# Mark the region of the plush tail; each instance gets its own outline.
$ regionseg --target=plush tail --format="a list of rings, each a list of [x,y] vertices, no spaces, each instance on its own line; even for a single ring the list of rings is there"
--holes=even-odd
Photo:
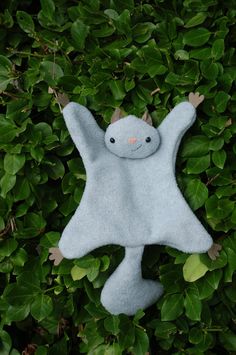
[[[138,309],[145,309],[151,305],[159,298],[163,291],[163,288],[161,284],[155,281],[142,279],[142,275],[141,264],[144,247],[125,247],[125,257],[117,268],[106,282],[101,294],[101,301],[104,307],[111,313],[116,315],[122,313],[129,315],[135,314]]]

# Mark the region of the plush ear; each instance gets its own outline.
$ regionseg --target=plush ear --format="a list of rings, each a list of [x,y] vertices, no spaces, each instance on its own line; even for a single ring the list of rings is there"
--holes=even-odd
[[[151,116],[149,114],[147,110],[142,117],[142,121],[143,120],[147,123],[152,126],[153,125]]]
[[[111,123],[113,123],[117,121],[122,118],[122,113],[120,109],[121,108],[116,108],[111,118]]]

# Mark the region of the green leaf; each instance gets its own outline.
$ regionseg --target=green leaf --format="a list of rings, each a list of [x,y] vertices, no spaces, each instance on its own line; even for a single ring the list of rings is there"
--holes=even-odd
[[[56,63],[46,60],[44,60],[40,65],[40,70],[44,79],[48,84],[50,86],[54,87],[59,79],[64,75],[62,68]]]
[[[203,23],[207,17],[207,13],[201,12],[198,13],[190,19],[187,22],[184,27],[187,28],[195,27],[196,26]]]
[[[207,254],[200,254],[200,256],[201,262],[202,262],[206,265],[210,272],[211,271],[218,269],[222,269],[227,263],[227,255],[224,250],[221,250],[220,255],[220,256],[215,259],[217,260],[211,260]]]
[[[146,333],[143,329],[137,328],[135,330],[135,342],[133,346],[133,350],[134,354],[141,355],[145,354],[148,350],[149,346],[149,341],[148,337]]]
[[[199,254],[191,254],[187,259],[183,267],[183,274],[185,281],[189,282],[193,282],[204,276],[208,270],[208,268],[201,260]]]
[[[0,93],[4,91],[5,91],[8,86],[8,84],[10,84],[13,80],[15,78],[10,78],[7,76],[3,76],[5,75],[0,74]]]
[[[21,176],[18,176],[17,179],[16,184],[14,188],[14,196],[15,196],[14,200],[17,201],[24,200],[28,198],[31,192],[29,183],[27,179]]]
[[[208,153],[209,149],[209,142],[210,142],[208,137],[201,135],[197,135],[199,136],[194,136],[190,138],[185,141],[180,153],[182,157],[186,158],[193,157],[200,157]]]
[[[55,156],[51,156],[50,159],[50,165],[48,165],[47,169],[49,177],[53,179],[54,180],[56,180],[63,177],[65,173],[65,169],[63,164],[60,159],[59,159]]]
[[[28,259],[28,255],[26,251],[22,248],[18,249],[12,256],[11,254],[11,260],[13,263],[13,265],[22,267]]]
[[[88,36],[89,32],[89,26],[85,25],[81,20],[78,19],[72,24],[71,29],[71,35],[73,39],[73,43],[74,47],[78,50],[80,50],[84,49],[86,37]]]
[[[221,149],[223,147],[224,143],[224,139],[220,137],[219,138],[215,138],[210,141],[210,150],[217,151]]]
[[[212,63],[212,61],[208,60],[203,60],[200,65],[200,68],[203,76],[207,79],[212,81],[215,80],[218,76],[219,72],[219,68],[217,64],[218,63]]]
[[[221,169],[225,168],[224,167],[227,156],[226,152],[224,151],[226,150],[221,150],[217,151],[214,151],[212,154],[212,160],[215,165],[216,166],[220,168]]]
[[[224,54],[224,40],[222,39],[218,39],[214,41],[212,47],[211,55],[214,60],[219,60]]]
[[[198,291],[196,287],[188,287],[186,290],[185,294],[184,305],[186,312],[185,312],[187,317],[192,320],[196,321],[200,321],[201,317],[202,305],[200,300],[199,297]]]
[[[133,27],[132,31],[134,40],[139,43],[143,43],[147,41],[151,36],[153,31],[156,27],[153,23],[149,22],[144,22],[142,23],[138,23]]]
[[[196,158],[189,158],[187,161],[186,170],[188,174],[198,174],[203,172],[209,167],[210,163],[210,156],[209,154],[207,155]]]
[[[35,30],[34,25],[32,18],[33,17],[24,11],[17,11],[16,15],[17,21],[19,25],[22,30],[30,35],[33,35]]]
[[[104,326],[106,330],[114,335],[118,335],[120,331],[119,327],[120,323],[119,316],[111,315],[113,316],[107,317],[104,321]]]
[[[7,153],[4,158],[4,170],[9,174],[14,175],[24,166],[25,162],[25,155],[21,154],[22,155],[16,154],[9,154]]]
[[[175,293],[177,294],[168,295],[166,296],[161,309],[161,320],[164,321],[169,321],[177,319],[183,312],[184,300],[183,295],[179,293]]]
[[[178,50],[176,51],[174,56],[175,56],[176,59],[183,60],[189,60],[189,53],[187,51],[183,50],[179,49],[181,50]]]
[[[202,300],[207,298],[213,294],[213,293],[218,287],[220,280],[222,277],[222,270],[218,269],[207,273],[204,278],[199,279],[196,283],[199,293],[199,299]]]
[[[17,127],[11,123],[1,117],[0,122],[0,128],[1,144],[5,143],[9,143],[13,141],[17,134]]]
[[[198,344],[203,341],[203,330],[196,327],[194,327],[190,329],[189,335],[189,339],[190,343],[194,344]]]
[[[206,208],[207,218],[214,218],[218,220],[221,220],[227,217],[233,211],[234,207],[234,202],[224,198],[225,199],[219,199],[214,195],[212,195],[206,202],[205,206]]]
[[[73,280],[75,281],[80,280],[85,276],[87,275],[88,270],[80,267],[76,265],[71,269],[71,275]]]
[[[37,296],[31,305],[31,313],[34,318],[39,321],[40,321],[49,316],[53,309],[53,305],[52,300],[48,295],[41,294]]]
[[[9,305],[9,306],[6,313],[6,320],[10,322],[15,321],[21,321],[25,319],[28,315],[30,311],[30,307],[29,304],[19,305],[15,306]]]
[[[156,319],[155,319],[151,322],[150,326],[155,329],[155,334],[158,338],[163,339],[169,339],[172,335],[176,333],[177,329],[176,325],[174,323],[168,322],[164,322],[160,320]]]
[[[28,287],[16,285],[17,284],[12,283],[5,288],[5,297],[9,304],[14,305],[18,305],[20,306],[30,304],[38,294],[38,293],[42,292],[41,291],[39,287],[36,291],[35,287],[30,287],[31,285],[29,282]]]
[[[6,355],[10,354],[11,346],[12,348],[12,343],[11,338],[7,332],[3,330],[1,330],[0,333],[0,343],[2,355]]]
[[[12,239],[7,239],[0,242],[0,256],[3,257],[9,257],[13,252],[17,248],[18,244],[16,240],[11,238]]]
[[[190,58],[192,58],[200,60],[205,60],[205,59],[210,57],[211,53],[211,48],[206,48],[202,47],[204,48],[195,49],[191,50],[189,54],[190,54]]]
[[[232,278],[234,273],[236,270],[236,252],[230,248],[226,247],[225,249],[227,256],[228,260],[227,267],[226,267],[224,276],[225,282],[232,282]]]
[[[235,333],[230,330],[229,330],[222,332],[219,334],[220,340],[224,348],[225,349],[231,352],[232,351],[236,351],[236,337]]]
[[[55,5],[53,1],[51,0],[40,0],[41,7],[42,9],[43,15],[51,20],[52,20],[55,12]]]
[[[198,29],[191,30],[185,33],[183,37],[183,42],[186,46],[187,45],[194,47],[198,47],[203,45],[208,42],[208,40],[210,37],[211,33],[205,28],[196,28]]]
[[[230,100],[230,95],[229,95],[223,91],[218,91],[214,98],[215,108],[217,112],[222,113],[225,111],[229,100]]]
[[[14,186],[16,182],[16,177],[17,176],[6,173],[5,173],[1,179],[0,181],[1,193],[1,197],[5,198],[7,194]]]
[[[202,206],[203,206],[208,197],[208,190],[205,184],[204,184],[198,179],[194,179],[189,182],[185,191],[184,190],[184,195],[191,208],[195,211],[196,210]]]
[[[109,82],[109,86],[111,90],[112,94],[114,98],[114,99],[118,101],[123,99],[124,98],[126,94],[124,89],[124,85],[122,81],[120,80],[114,80]]]
[[[8,75],[12,70],[12,63],[6,56],[0,55],[0,74],[3,75]]]
[[[120,330],[119,339],[119,343],[122,348],[128,348],[133,345],[133,344],[135,340],[135,330],[134,326],[128,317],[123,315],[121,315],[119,316],[120,322],[120,327],[119,325]]]

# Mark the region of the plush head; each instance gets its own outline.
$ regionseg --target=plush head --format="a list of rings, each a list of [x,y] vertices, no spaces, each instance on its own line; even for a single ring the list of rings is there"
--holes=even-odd
[[[126,158],[134,159],[141,158],[145,158],[151,155],[157,150],[160,143],[160,137],[158,132],[155,128],[151,126],[150,121],[148,116],[146,120],[137,118],[137,117],[131,115],[121,119],[115,120],[115,122],[109,125],[106,131],[105,136],[105,143],[107,148],[113,153],[119,157]]]

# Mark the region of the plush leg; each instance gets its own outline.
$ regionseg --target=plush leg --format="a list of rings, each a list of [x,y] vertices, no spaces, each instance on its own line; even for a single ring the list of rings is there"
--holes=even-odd
[[[139,247],[125,247],[125,257],[114,272],[106,282],[101,294],[101,301],[103,305],[110,313],[115,314],[123,313],[129,315],[135,314],[138,309],[145,309],[151,305],[159,298],[163,291],[163,288],[161,284],[155,281],[142,279],[141,263],[144,246]]]

